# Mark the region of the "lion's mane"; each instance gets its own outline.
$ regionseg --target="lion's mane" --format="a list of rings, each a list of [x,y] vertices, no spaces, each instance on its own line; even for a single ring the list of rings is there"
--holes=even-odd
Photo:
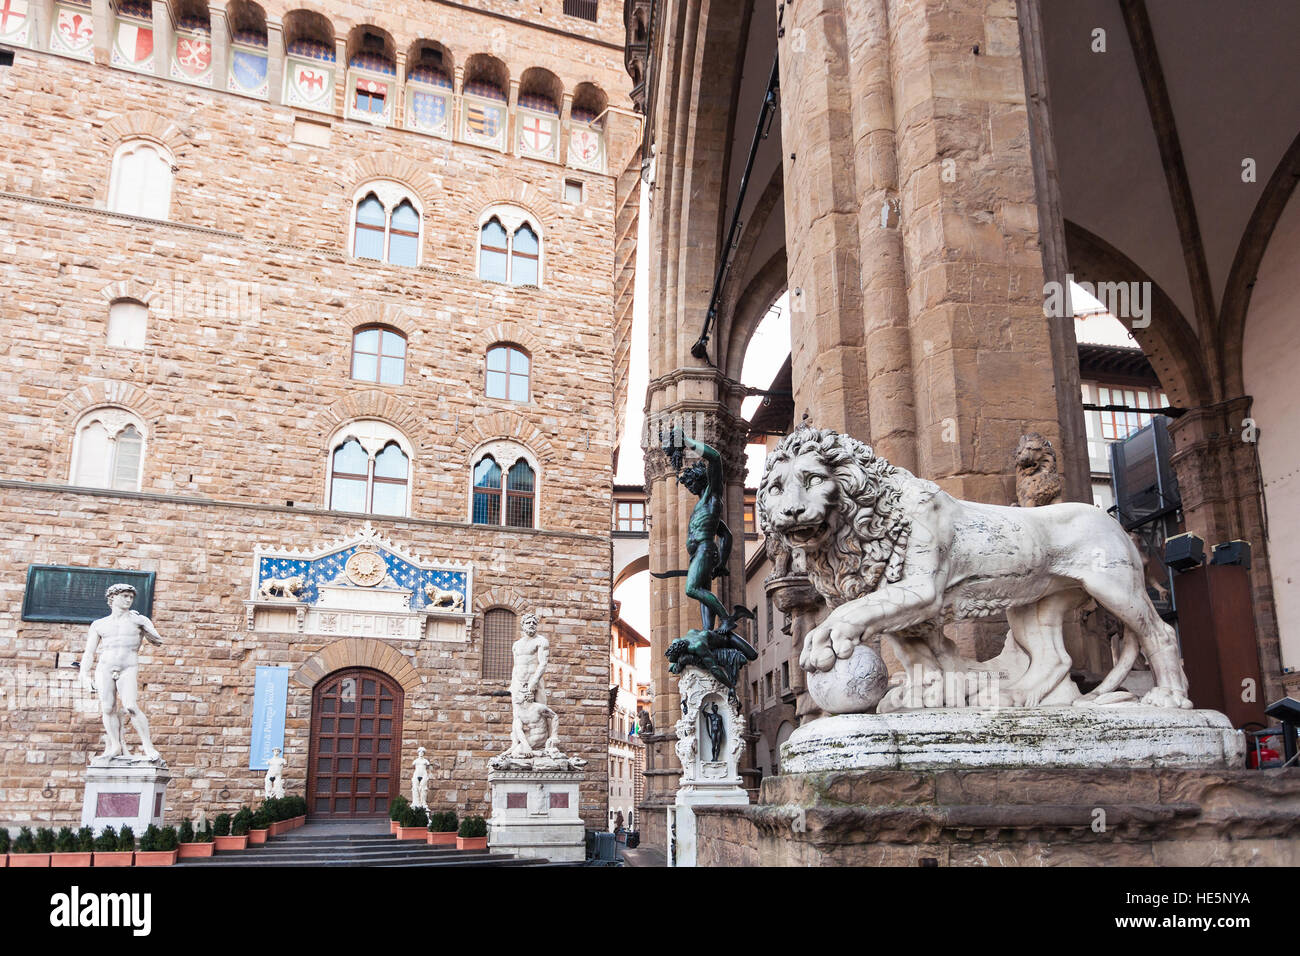
[[[815,551],[805,550],[808,577],[832,608],[876,589],[882,581],[893,582],[901,579],[911,523],[900,503],[903,478],[911,475],[875,455],[869,445],[831,430],[800,425],[780,442],[769,456],[758,494],[759,503],[764,502],[773,465],[813,452],[832,474],[838,486],[837,507],[840,519],[831,540]],[[777,537],[779,547],[790,551],[792,544],[769,524],[766,506],[758,509],[761,528],[766,535]]]

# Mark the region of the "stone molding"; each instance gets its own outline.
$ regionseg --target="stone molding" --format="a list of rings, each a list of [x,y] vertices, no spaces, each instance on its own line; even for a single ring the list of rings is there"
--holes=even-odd
[[[369,154],[348,164],[335,183],[340,191],[350,196],[368,183],[378,180],[395,181],[413,192],[420,203],[426,207],[432,197],[439,193],[436,183],[415,160],[402,156],[383,154]]]
[[[132,110],[107,121],[99,131],[99,138],[110,145],[110,151],[114,152],[122,143],[135,139],[146,139],[163,146],[169,151],[174,159],[180,159],[188,150],[193,141],[180,129],[164,117],[146,110]]]
[[[513,589],[505,587],[496,587],[480,594],[473,600],[473,608],[476,615],[482,615],[488,610],[495,608],[502,608],[509,609],[519,617],[533,609],[521,594]]]
[[[146,306],[150,305],[151,300],[158,292],[157,284],[147,285],[134,276],[126,279],[111,283],[101,289],[101,294],[107,303],[111,304],[124,299],[138,302]]]
[[[381,671],[396,679],[408,694],[419,690],[421,681],[418,673],[406,656],[385,642],[374,639],[362,639],[348,638],[329,644],[313,655],[293,672],[292,677],[300,685],[311,688],[330,673],[349,667],[363,667]]]
[[[496,323],[482,330],[475,336],[474,344],[481,363],[485,363],[487,350],[498,343],[517,344],[528,352],[531,360],[530,375],[534,371],[540,357],[545,356],[545,350],[539,339],[519,323],[507,320]]]
[[[374,419],[386,422],[401,431],[410,441],[417,458],[422,452],[419,437],[421,426],[412,406],[379,389],[368,389],[362,392],[346,395],[333,403],[318,415],[319,429],[318,438],[322,441],[344,423],[361,419]]]
[[[544,433],[521,416],[507,411],[499,411],[473,421],[456,436],[456,448],[461,451],[467,463],[470,453],[479,446],[494,440],[504,440],[516,442],[522,445],[544,464],[548,466],[555,461],[555,450],[549,439]]]

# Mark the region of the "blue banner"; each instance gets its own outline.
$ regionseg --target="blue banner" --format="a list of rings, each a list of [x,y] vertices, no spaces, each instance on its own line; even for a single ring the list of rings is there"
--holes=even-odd
[[[274,747],[283,749],[289,667],[256,666],[255,691],[249,770],[266,770]]]

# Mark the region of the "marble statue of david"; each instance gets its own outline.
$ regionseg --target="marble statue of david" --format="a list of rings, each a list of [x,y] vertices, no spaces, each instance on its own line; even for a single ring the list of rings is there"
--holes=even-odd
[[[87,691],[98,695],[107,738],[106,751],[94,762],[106,762],[115,757],[130,757],[123,738],[123,712],[128,717],[140,737],[144,760],[161,763],[162,759],[152,743],[148,721],[138,702],[138,653],[143,639],[160,646],[163,642],[151,620],[130,608],[136,597],[135,588],[128,584],[119,583],[109,586],[105,596],[112,613],[93,622],[89,628],[86,647],[80,666],[81,683]],[[99,661],[94,661],[98,650]]]

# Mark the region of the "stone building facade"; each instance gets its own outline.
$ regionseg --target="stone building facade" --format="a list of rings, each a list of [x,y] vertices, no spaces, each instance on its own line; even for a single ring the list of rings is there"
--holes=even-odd
[[[351,802],[328,805],[337,814],[381,812],[379,790],[402,791],[418,745],[434,763],[430,804],[486,813],[488,758],[510,745],[509,649],[523,612],[536,609],[551,649],[547,681],[566,750],[589,760],[580,809],[590,826],[605,826],[612,468],[625,388],[639,173],[639,119],[630,112],[618,14],[602,5],[594,20],[565,14],[562,1],[386,4],[213,3],[76,4],[45,0],[24,5],[26,28],[0,27],[15,60],[0,72],[6,103],[0,159],[0,243],[4,247],[6,355],[0,512],[9,545],[0,565],[0,660],[12,698],[0,758],[0,823],[75,820],[82,772],[103,735],[94,705],[72,692],[86,624],[25,619],[26,585],[32,565],[153,572],[153,619],[167,644],[142,650],[143,702],[174,778],[168,801],[178,815],[203,805],[211,814],[253,800],[261,773],[249,767],[253,687],[259,665],[289,670],[284,743],[290,792],[306,792],[309,758],[321,756],[313,697],[329,675],[351,674],[357,694],[373,677],[400,703],[383,765]]]

